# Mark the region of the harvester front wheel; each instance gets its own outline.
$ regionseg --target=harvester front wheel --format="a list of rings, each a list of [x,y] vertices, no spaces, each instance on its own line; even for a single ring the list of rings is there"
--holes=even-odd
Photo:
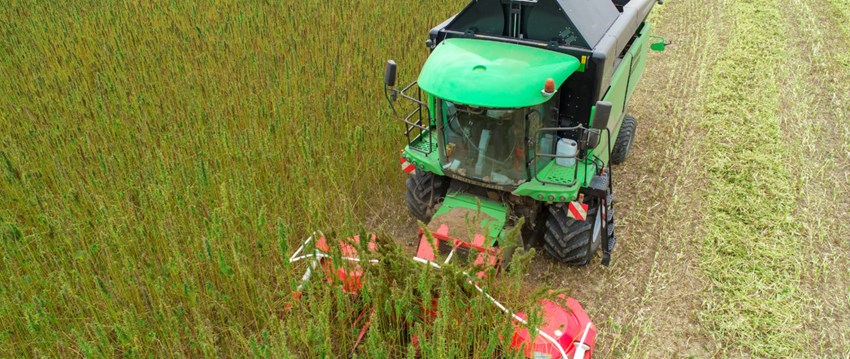
[[[628,156],[633,143],[636,131],[636,118],[626,115],[624,119],[611,153],[611,162],[614,164],[621,164],[626,160]]]
[[[423,171],[417,171],[406,180],[407,190],[406,194],[408,209],[412,215],[423,222],[428,223],[438,207],[442,202],[448,190],[450,179],[446,177]]]
[[[598,210],[598,203],[589,205],[586,221],[579,221],[569,217],[567,213],[567,206],[548,206],[549,215],[546,224],[546,232],[544,236],[544,249],[547,254],[559,261],[572,266],[583,266],[588,264],[595,254],[601,244],[601,236],[598,232],[600,227],[597,222],[602,219],[597,217]]]

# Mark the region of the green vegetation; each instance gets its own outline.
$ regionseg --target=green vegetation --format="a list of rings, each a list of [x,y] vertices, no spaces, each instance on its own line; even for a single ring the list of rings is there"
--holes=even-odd
[[[379,83],[384,60],[392,56],[404,64],[402,78],[410,79],[427,54],[422,44],[426,29],[450,15],[462,2],[438,10],[425,3],[319,2],[232,4],[74,2],[59,7],[47,2],[12,2],[0,7],[0,102],[0,238],[2,242],[0,294],[0,356],[138,355],[239,356],[255,351],[278,355],[288,345],[299,354],[329,326],[328,320],[277,319],[302,268],[289,268],[283,261],[311,231],[333,228],[341,236],[357,232],[363,222],[403,192],[403,177],[396,165],[401,141],[396,124],[390,121]],[[323,344],[349,345],[326,337]]]
[[[729,28],[728,55],[717,64],[708,93],[705,148],[708,160],[709,188],[704,198],[709,215],[706,219],[707,234],[703,246],[702,267],[711,282],[710,297],[705,303],[704,317],[719,338],[727,338],[732,350],[745,349],[758,357],[787,355],[802,350],[806,341],[799,333],[803,319],[795,309],[805,306],[808,295],[800,289],[801,267],[797,254],[803,249],[799,221],[794,215],[796,183],[792,176],[793,167],[786,167],[793,159],[790,149],[784,145],[779,114],[779,78],[786,75],[782,66],[784,37],[781,31],[779,9],[764,10],[761,4],[748,1],[737,1],[728,8],[735,18]]]
[[[0,322],[0,357],[226,356],[295,357],[348,356],[403,357],[415,354],[410,332],[420,337],[423,357],[489,357],[500,355],[510,321],[466,288],[459,268],[422,272],[389,237],[409,242],[417,226],[404,211],[404,174],[398,170],[398,151],[405,144],[380,92],[384,60],[394,57],[400,65],[400,82],[414,79],[426,57],[426,31],[460,9],[465,2],[310,1],[214,4],[80,1],[61,3],[10,0],[0,4]],[[566,290],[581,301],[599,327],[598,354],[603,357],[850,356],[850,226],[850,26],[848,0],[725,1],[671,1],[652,12],[653,31],[674,42],[664,53],[653,53],[629,110],[640,123],[631,159],[614,169],[618,242],[612,266],[565,269],[541,258],[518,255],[517,272],[489,284],[497,296],[521,310],[539,283]],[[380,258],[388,265],[369,268],[367,285],[359,298],[341,294],[336,286],[308,285],[304,301],[292,304],[291,292],[305,267],[285,262],[298,245],[316,229],[338,238],[366,231],[382,233]],[[423,309],[413,296],[438,293],[438,320],[431,325],[405,325]],[[366,304],[375,304],[370,333],[354,348],[360,328],[352,325]]]
[[[715,339],[722,342],[722,351],[729,354],[745,353],[759,357],[780,357],[808,351],[813,341],[821,343],[823,352],[840,356],[840,340],[827,344],[834,339],[832,322],[846,322],[846,313],[823,308],[831,302],[850,304],[847,283],[837,278],[846,273],[847,257],[836,261],[832,258],[836,239],[828,237],[847,230],[829,222],[847,215],[839,192],[847,193],[846,181],[827,185],[826,171],[836,171],[834,160],[841,155],[828,148],[843,145],[840,133],[849,129],[847,118],[834,122],[835,117],[821,118],[821,113],[842,112],[841,101],[825,102],[832,95],[822,81],[824,77],[848,75],[850,71],[835,70],[834,57],[823,45],[838,28],[818,29],[808,4],[765,4],[755,1],[735,1],[726,4],[727,28],[727,50],[712,71],[703,124],[706,136],[702,147],[707,159],[708,188],[704,195],[706,217],[701,267],[710,281],[709,292],[700,314]],[[824,290],[821,277],[831,278],[829,286],[844,287],[844,300],[840,289]],[[806,73],[811,66],[819,67],[820,72]],[[839,316],[824,320],[821,316]],[[788,34],[788,27],[797,32]]]
[[[504,351],[510,344],[514,328],[510,320],[486,298],[466,282],[471,278],[454,265],[445,265],[442,271],[411,261],[409,255],[391,241],[379,241],[378,253],[371,255],[361,255],[361,260],[377,259],[383,264],[366,267],[364,287],[357,295],[345,294],[340,290],[340,283],[329,285],[315,281],[304,289],[304,297],[289,310],[283,310],[283,336],[276,338],[276,343],[266,342],[267,353],[278,356],[282,353],[313,357],[344,356],[350,353],[369,358],[428,357],[467,357],[488,358],[496,356],[517,357],[517,353]],[[502,288],[500,296],[509,298],[513,302],[522,302],[530,295],[522,293],[521,280],[522,271],[514,271],[493,282],[495,272],[489,276],[481,285]],[[534,255],[533,251],[517,256],[518,266],[528,262]],[[358,338],[365,321],[369,322],[368,334],[361,342]],[[415,335],[418,346],[410,341]],[[366,249],[361,246],[361,253],[367,253]]]

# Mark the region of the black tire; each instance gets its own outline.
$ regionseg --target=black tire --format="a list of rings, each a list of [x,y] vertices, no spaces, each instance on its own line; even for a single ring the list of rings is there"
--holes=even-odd
[[[627,159],[635,137],[637,122],[636,124],[636,119],[630,116],[625,116],[621,127],[611,153],[611,163],[616,164],[621,164]]]
[[[450,179],[446,177],[433,174],[433,173],[418,170],[406,180],[407,190],[406,194],[408,209],[413,216],[425,223],[428,223],[438,207],[442,202],[446,195],[449,185]]]
[[[567,216],[567,204],[560,207],[548,206],[549,215],[546,224],[546,232],[543,237],[545,253],[563,263],[573,266],[583,266],[588,264],[599,248],[602,236],[600,234],[594,241],[593,232],[599,204],[590,204],[587,213],[587,221],[578,221]]]

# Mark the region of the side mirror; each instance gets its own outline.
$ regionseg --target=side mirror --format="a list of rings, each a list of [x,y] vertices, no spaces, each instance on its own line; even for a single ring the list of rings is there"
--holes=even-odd
[[[608,122],[611,114],[612,108],[612,103],[605,101],[598,101],[595,107],[595,111],[592,124],[593,129],[601,130],[607,128]]]
[[[662,36],[658,36],[654,35],[650,37],[658,40],[658,41],[651,43],[650,48],[651,50],[660,52],[665,50],[667,45],[670,45],[671,43],[666,41]]]
[[[386,64],[384,80],[385,85],[389,87],[393,87],[396,85],[397,67],[396,63],[392,60],[388,60]]]
[[[595,129],[591,129],[583,132],[583,135],[580,143],[581,145],[581,150],[590,150],[595,149],[598,145],[600,141],[600,131]]]

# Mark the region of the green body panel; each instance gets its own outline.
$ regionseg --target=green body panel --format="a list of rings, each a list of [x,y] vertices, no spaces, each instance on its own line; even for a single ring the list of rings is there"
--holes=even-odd
[[[482,198],[472,195],[461,193],[450,193],[446,197],[435,214],[432,222],[438,219],[442,215],[444,215],[456,207],[465,208],[477,212],[480,207],[480,212],[492,218],[490,219],[482,220],[481,227],[485,230],[487,237],[486,245],[492,246],[503,237],[503,228],[506,222],[509,209],[508,205],[503,203]],[[451,230],[457,231],[459,229],[450,229]],[[468,218],[471,221],[475,218]]]
[[[539,201],[556,203],[573,201],[576,197],[580,188],[588,186],[595,172],[595,166],[589,162],[577,161],[576,166],[568,167],[558,165],[556,161],[552,161],[538,173],[537,177],[517,187],[511,194],[522,196],[527,196]],[[575,180],[575,184],[569,185]]]
[[[433,96],[426,93],[426,95],[428,99],[427,105],[429,116],[429,126],[435,126],[436,124],[436,118],[437,118],[435,110],[436,110],[436,98]]]
[[[593,152],[607,164],[609,159],[608,146],[613,144],[618,135],[626,109],[626,100],[629,81],[629,70],[631,67],[632,54],[626,53],[623,58],[618,69],[614,73],[610,87],[603,99],[611,103],[612,107],[608,125],[611,137],[610,142],[607,133],[603,131],[600,137],[600,143]]]
[[[437,140],[437,135],[429,132],[425,132],[403,149],[402,157],[415,166],[417,170],[422,170],[443,176],[444,173],[440,164],[439,151]]]
[[[633,43],[630,49],[623,57],[613,75],[610,87],[603,99],[612,103],[612,111],[608,126],[612,138],[610,145],[616,139],[626,112],[628,102],[645,69],[648,47],[649,32],[650,28],[649,22],[644,24],[640,31],[640,35]],[[540,201],[551,202],[569,202],[575,200],[581,187],[587,187],[595,174],[595,166],[577,160],[576,167],[568,169],[558,165],[553,161],[536,176],[546,182],[568,183],[573,181],[573,171],[578,170],[577,183],[571,186],[547,184],[540,181],[535,178],[519,186],[512,194],[523,196],[527,196]],[[600,137],[600,143],[592,153],[602,160],[607,166],[609,159],[608,149],[609,143],[608,135],[604,130]],[[595,110],[595,105],[591,111],[591,126]]]
[[[580,66],[579,60],[569,55],[532,47],[492,41],[471,39],[453,39],[445,39],[435,48],[422,69],[418,81],[420,88],[432,95],[456,103],[478,106],[507,108],[533,106],[544,102],[550,98],[542,93],[546,80],[551,77],[558,87]]]
[[[645,70],[648,53],[650,37],[650,24],[645,22],[640,31],[640,35],[636,41],[633,44],[629,51],[632,56],[632,64],[630,72],[630,77],[627,94],[626,102],[628,102]]]
[[[611,137],[610,143],[607,133],[603,132],[600,137],[600,143],[592,153],[598,157],[607,165],[609,161],[607,148],[617,137],[624,117],[626,113],[628,102],[644,71],[647,57],[649,33],[650,27],[649,23],[644,23],[639,36],[632,44],[630,49],[621,60],[612,78],[610,87],[603,99],[613,104],[608,126]],[[591,113],[591,125],[595,110],[595,105]]]

